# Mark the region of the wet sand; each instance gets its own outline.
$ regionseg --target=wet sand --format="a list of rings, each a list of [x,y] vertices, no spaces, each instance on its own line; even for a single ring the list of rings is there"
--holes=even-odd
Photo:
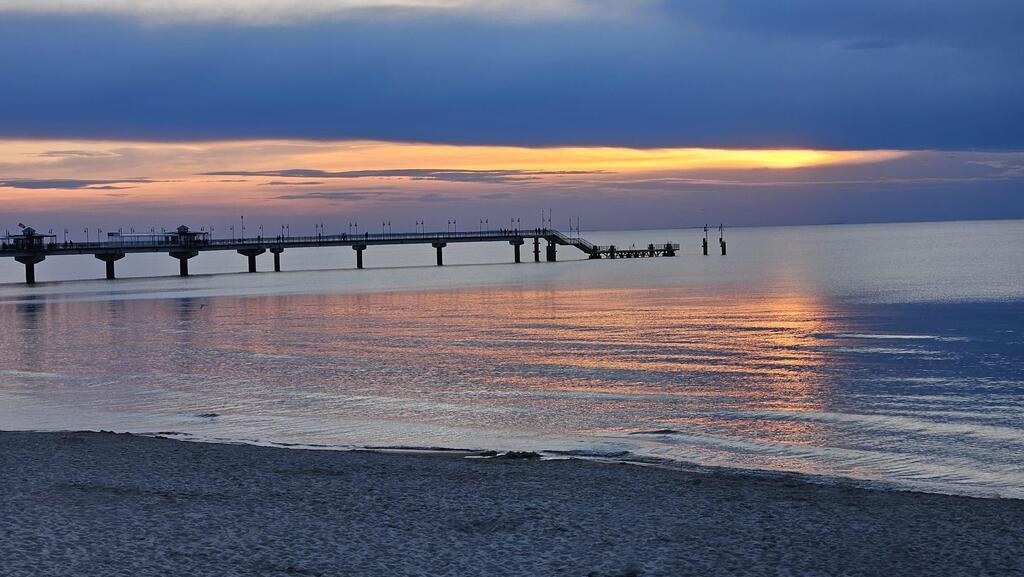
[[[728,473],[692,473],[626,465],[575,461],[468,459],[462,454],[404,454],[279,449],[242,445],[193,443],[168,439],[100,433],[0,433],[0,573],[3,577],[65,575],[139,576],[260,575],[556,575],[771,576],[1024,575],[1024,500],[974,498],[814,484],[795,478],[767,478]]]

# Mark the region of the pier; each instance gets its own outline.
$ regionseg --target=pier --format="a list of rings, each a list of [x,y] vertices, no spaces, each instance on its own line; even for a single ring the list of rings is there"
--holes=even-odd
[[[355,252],[356,269],[364,267],[364,252],[373,245],[430,244],[436,251],[436,265],[444,265],[443,249],[450,243],[504,242],[512,246],[514,263],[522,263],[521,247],[532,242],[534,262],[541,262],[542,244],[544,261],[556,262],[558,247],[571,247],[583,252],[591,259],[646,258],[676,255],[680,245],[671,243],[648,244],[645,248],[620,249],[613,246],[595,245],[578,236],[568,236],[557,230],[547,228],[482,230],[474,232],[455,232],[373,233],[302,236],[289,236],[219,239],[211,238],[210,233],[193,231],[186,226],[181,226],[172,232],[137,234],[108,233],[108,240],[93,242],[56,242],[56,235],[39,233],[31,227],[24,227],[20,234],[4,237],[0,246],[0,256],[13,258],[25,266],[25,283],[35,284],[35,266],[50,256],[69,255],[91,255],[104,263],[106,279],[116,279],[115,263],[131,253],[162,252],[177,260],[179,276],[189,276],[188,261],[206,251],[234,251],[246,258],[249,272],[256,272],[256,257],[268,252],[273,255],[274,271],[281,271],[282,252],[289,248],[350,246]]]

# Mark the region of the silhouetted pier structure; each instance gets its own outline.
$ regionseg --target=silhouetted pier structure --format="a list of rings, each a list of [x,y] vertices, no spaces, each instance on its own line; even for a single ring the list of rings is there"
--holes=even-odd
[[[618,249],[614,246],[595,245],[577,236],[569,236],[550,228],[482,230],[474,232],[454,232],[374,233],[301,236],[290,236],[220,239],[211,238],[209,233],[193,231],[183,225],[172,232],[137,234],[108,233],[107,241],[89,242],[57,242],[54,234],[41,234],[27,226],[20,234],[4,237],[0,246],[0,257],[11,257],[25,265],[25,283],[35,283],[35,266],[50,256],[69,255],[91,255],[104,262],[107,279],[115,279],[115,263],[130,253],[163,252],[178,260],[180,276],[189,276],[188,261],[202,252],[233,250],[248,259],[248,272],[256,272],[256,258],[269,251],[273,256],[274,270],[281,271],[281,254],[288,248],[349,246],[356,252],[356,268],[363,269],[365,251],[372,245],[429,244],[436,249],[436,265],[443,266],[443,248],[452,243],[506,242],[513,247],[514,263],[522,262],[521,246],[532,241],[534,262],[541,262],[541,245],[544,245],[544,261],[556,262],[558,246],[573,247],[588,255],[589,259],[675,256],[680,246],[672,243],[650,244],[645,248]]]

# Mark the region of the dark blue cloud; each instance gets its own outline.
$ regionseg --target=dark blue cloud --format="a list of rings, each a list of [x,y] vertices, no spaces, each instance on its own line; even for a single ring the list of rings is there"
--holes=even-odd
[[[129,188],[135,188],[130,186],[116,186],[131,183],[152,183],[157,181],[145,178],[109,179],[98,180],[94,179],[70,179],[58,178],[48,179],[0,178],[0,188],[26,189],[30,190],[51,189],[62,189],[75,190],[79,189],[96,190],[113,190]]]
[[[338,202],[346,202],[359,201],[378,196],[381,193],[373,191],[369,192],[363,191],[313,191],[315,192],[296,193],[277,196],[272,198],[279,200],[328,200]]]
[[[0,58],[0,136],[151,139],[164,140],[279,137],[324,139],[353,138],[483,144],[576,145],[966,149],[1024,149],[1024,44],[1018,31],[1024,21],[1024,3],[995,0],[964,2],[782,0],[775,2],[690,0],[664,2],[649,14],[617,20],[595,18],[501,22],[466,17],[372,18],[264,27],[191,23],[157,25],[116,18],[0,15],[0,54],[17,56]]]

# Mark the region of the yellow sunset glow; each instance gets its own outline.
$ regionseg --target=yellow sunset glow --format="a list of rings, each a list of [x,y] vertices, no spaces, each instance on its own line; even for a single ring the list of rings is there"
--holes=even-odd
[[[102,141],[35,141],[0,141],[0,163],[36,167],[64,168],[68,158],[75,158],[74,166],[81,169],[142,168],[183,172],[233,168],[251,170],[299,167],[334,171],[406,168],[562,170],[649,171],[728,169],[788,169],[837,164],[859,164],[885,161],[905,156],[906,152],[885,150],[857,151],[835,151],[804,149],[627,148],[615,147],[558,147],[538,148],[503,146],[464,146],[422,143],[399,143],[368,141],[321,142],[317,141],[238,141],[183,143],[114,142]],[[151,158],[154,162],[147,167],[146,160]]]
[[[380,189],[418,191],[443,189],[451,195],[487,190],[491,187],[550,190],[561,185],[584,189],[605,183],[658,176],[679,177],[702,171],[792,170],[830,165],[848,165],[884,162],[908,155],[900,151],[837,151],[798,149],[757,149],[574,147],[463,146],[442,144],[365,141],[322,141],[282,140],[193,142],[137,142],[50,140],[0,140],[0,198],[15,210],[51,209],[57,204],[106,210],[118,207],[158,209],[161,205],[187,203],[196,206],[230,206],[239,202],[264,201],[271,205],[289,202],[287,191],[345,191],[379,187],[377,192],[350,201],[356,203],[380,201]],[[420,178],[399,174],[338,175],[333,173],[391,170],[476,171],[507,171],[505,178]],[[253,174],[302,169],[304,176],[288,174]]]

